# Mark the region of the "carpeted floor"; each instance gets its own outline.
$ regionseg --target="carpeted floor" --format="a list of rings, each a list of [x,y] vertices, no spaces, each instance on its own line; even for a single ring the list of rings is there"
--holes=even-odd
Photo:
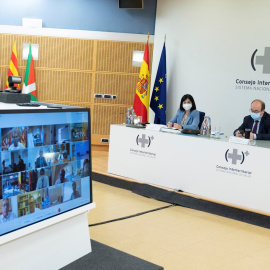
[[[84,270],[88,269],[95,270],[160,270],[164,269],[164,268],[128,254],[118,250],[105,245],[91,239],[92,248],[92,252],[79,259],[68,265],[60,269],[63,270]]]

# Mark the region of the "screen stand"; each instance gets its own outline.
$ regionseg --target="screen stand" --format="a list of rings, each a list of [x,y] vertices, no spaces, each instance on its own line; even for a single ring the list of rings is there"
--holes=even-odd
[[[1,262],[1,269],[58,269],[66,265],[91,252],[91,247],[88,223],[87,212],[84,212],[68,219],[27,235],[7,243],[0,246]]]

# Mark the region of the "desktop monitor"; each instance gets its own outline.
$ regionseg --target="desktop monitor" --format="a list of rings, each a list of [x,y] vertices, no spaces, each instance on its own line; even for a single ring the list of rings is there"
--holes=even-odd
[[[31,226],[45,222],[47,224],[54,223],[54,219],[61,220],[61,215],[68,213],[70,217],[81,209],[85,209],[92,203],[91,172],[90,110],[85,108],[71,108],[65,109],[4,110],[0,112],[0,135],[1,141],[0,158],[0,244],[24,234],[17,233],[26,228],[31,232]]]

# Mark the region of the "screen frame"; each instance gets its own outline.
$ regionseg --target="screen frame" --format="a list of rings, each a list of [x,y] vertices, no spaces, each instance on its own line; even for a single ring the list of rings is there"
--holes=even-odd
[[[95,203],[93,203],[92,178],[92,160],[91,137],[91,112],[90,108],[78,107],[69,107],[67,108],[55,109],[51,108],[43,109],[45,108],[37,109],[20,109],[0,110],[0,114],[24,114],[47,113],[84,112],[88,112],[88,129],[89,135],[88,133],[89,141],[89,162],[90,170],[89,174],[90,180],[89,178],[90,184],[89,182],[90,190],[90,202],[85,204],[66,211],[51,217],[49,217],[39,221],[37,221],[29,225],[24,226],[12,231],[6,233],[0,236],[0,246],[8,242],[12,241],[16,239],[32,233],[52,225],[63,221],[83,213],[87,212],[95,207]]]

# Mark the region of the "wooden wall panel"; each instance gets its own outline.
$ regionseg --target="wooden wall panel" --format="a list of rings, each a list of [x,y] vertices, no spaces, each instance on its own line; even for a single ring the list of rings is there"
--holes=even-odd
[[[3,66],[8,66],[9,64],[12,50],[13,44],[16,38],[16,35],[11,35],[1,34],[0,37],[0,44],[1,48],[0,59],[0,65]]]
[[[92,122],[92,134],[98,134],[109,135],[110,129],[110,124],[121,124],[125,122],[125,116],[127,109],[126,107],[114,106],[94,105],[93,107]]]
[[[35,67],[49,68],[53,69],[76,70],[92,71],[93,55],[93,40],[77,39],[73,39],[53,37],[46,37],[46,39],[43,37],[33,37],[32,43],[38,43],[40,47],[40,59]]]
[[[16,41],[17,52],[18,58],[18,66],[26,66],[27,60],[22,60],[22,43],[34,43],[39,44],[39,60],[34,62],[35,68],[39,68],[79,70],[84,70],[91,71],[93,62],[93,47],[94,40],[78,39],[55,37],[34,36],[20,35],[15,35],[1,34],[0,37],[1,50],[0,65],[9,66],[10,58],[14,41]]]
[[[96,75],[96,80],[94,92],[98,94],[106,94],[117,95],[117,100],[97,99],[94,100],[95,103],[110,104],[121,104],[132,105],[134,100],[136,86],[138,81],[138,74],[104,74],[100,73]]]
[[[34,43],[39,44],[39,60],[34,62],[38,101],[56,103],[77,106],[87,107],[91,109],[92,133],[93,142],[101,145],[100,138],[109,138],[110,124],[117,124],[125,122],[126,108],[132,106],[134,98],[140,67],[132,67],[132,56],[133,50],[144,51],[146,43],[79,39],[55,37],[0,34],[0,64],[1,88],[4,90],[9,66],[12,49],[14,41],[16,41],[19,71],[19,75],[24,79],[27,60],[22,60],[22,43]],[[117,100],[98,99],[94,99],[94,93],[117,95]],[[152,67],[152,60],[153,44],[149,44],[149,66]]]
[[[0,90],[4,90],[5,88],[6,80],[7,72],[7,68],[2,66],[0,66],[0,79],[1,77],[0,82]]]
[[[132,67],[132,55],[134,50],[144,51],[145,47],[145,43],[128,42],[112,41],[105,41],[101,40],[103,41],[98,41],[97,48],[97,65],[96,70],[99,71],[115,72],[130,73],[134,73],[138,74],[140,70],[140,67]],[[149,44],[149,54],[150,58],[149,62],[152,63],[152,58],[153,44]]]
[[[90,102],[91,96],[91,83],[92,73],[75,72],[54,70],[42,70],[36,69],[35,71],[36,79],[38,100],[57,100],[62,101],[85,102]]]

